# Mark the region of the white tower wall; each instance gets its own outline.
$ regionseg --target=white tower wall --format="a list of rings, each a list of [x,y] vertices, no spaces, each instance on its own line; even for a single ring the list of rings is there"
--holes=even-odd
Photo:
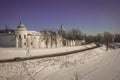
[[[16,41],[17,39],[16,43],[16,47],[21,48],[26,48],[27,46],[27,35],[28,31],[27,30],[22,22],[21,21],[16,31],[15,30]]]

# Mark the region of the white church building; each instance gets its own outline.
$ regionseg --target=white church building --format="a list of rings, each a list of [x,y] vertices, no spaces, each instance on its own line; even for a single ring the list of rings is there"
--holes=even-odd
[[[14,33],[9,32],[7,33],[0,33],[0,47],[9,47],[24,48],[43,48],[58,47],[62,47],[63,45],[63,41],[62,37],[58,36],[57,36],[55,41],[52,41],[51,37],[49,36],[47,37],[47,41],[46,43],[45,35],[40,32],[35,31],[31,31],[27,29],[26,28],[25,26],[21,21]],[[70,41],[68,41],[66,42],[70,45],[69,46],[75,45],[75,43],[76,41],[72,41],[74,40]],[[82,45],[80,44],[86,42],[83,40],[81,41],[77,41],[77,43],[77,44]]]

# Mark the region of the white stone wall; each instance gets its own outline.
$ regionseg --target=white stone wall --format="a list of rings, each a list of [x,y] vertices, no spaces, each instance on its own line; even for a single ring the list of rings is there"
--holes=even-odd
[[[58,38],[58,36],[56,37],[47,36],[46,38],[46,36],[41,34],[41,33],[34,31],[29,31],[22,25],[24,24],[20,24],[20,25],[15,32],[15,34],[7,34],[9,33],[5,34],[0,34],[0,46],[5,47],[9,47],[24,48],[47,48],[45,47],[50,48],[56,47],[69,46],[78,46],[82,44],[83,43],[85,43],[85,40],[71,40],[61,39],[63,38],[59,36]],[[47,43],[49,45],[46,45],[46,41]],[[64,41],[64,46],[63,44]]]
[[[44,36],[42,35],[38,38],[40,39],[39,42],[39,48],[45,48],[46,47],[45,42]]]
[[[26,30],[20,31],[19,30],[17,31],[16,29],[15,33],[16,39],[19,41],[17,42],[16,40],[16,47],[21,48],[26,48],[27,46],[26,40],[27,38],[27,31]],[[20,37],[21,35],[21,39]]]
[[[26,44],[27,42],[27,46],[25,47],[32,48],[44,48],[45,46],[45,42],[43,38],[43,36],[39,35],[28,35],[27,37]]]
[[[16,32],[15,36],[14,34],[0,34],[0,46],[3,47],[10,47],[25,48],[46,48],[46,43],[45,36],[43,35],[29,35],[28,36],[27,31],[16,31]],[[66,40],[66,45],[64,46],[78,46],[85,43],[85,40]],[[51,44],[51,39],[49,36],[48,44],[48,48],[49,48],[53,47],[52,48],[56,47],[56,43],[54,40],[52,43],[52,47]],[[63,46],[62,39],[63,38],[57,37],[57,47],[62,47]],[[21,35],[21,39],[19,39],[19,35]],[[26,35],[26,38],[23,37]]]
[[[39,48],[39,36],[34,36],[33,34],[32,38],[33,48]]]

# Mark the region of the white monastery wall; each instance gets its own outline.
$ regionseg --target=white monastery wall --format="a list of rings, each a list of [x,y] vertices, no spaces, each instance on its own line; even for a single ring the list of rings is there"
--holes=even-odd
[[[3,47],[9,47],[24,48],[47,48],[45,47],[50,48],[56,47],[69,46],[76,46],[80,45],[86,41],[82,40],[70,40],[62,39],[62,37],[60,36],[50,38],[52,37],[50,36],[47,37],[39,32],[35,31],[30,31],[26,29],[24,24],[21,22],[19,23],[21,24],[19,24],[17,29],[15,30],[15,34],[7,33],[0,34],[0,46]]]

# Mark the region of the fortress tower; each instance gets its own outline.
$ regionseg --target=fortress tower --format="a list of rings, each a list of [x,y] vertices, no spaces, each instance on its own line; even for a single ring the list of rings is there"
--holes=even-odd
[[[27,42],[26,44],[28,30],[26,29],[24,24],[21,22],[20,23],[17,28],[15,32],[16,40],[16,47],[19,48],[26,48],[27,44]]]

